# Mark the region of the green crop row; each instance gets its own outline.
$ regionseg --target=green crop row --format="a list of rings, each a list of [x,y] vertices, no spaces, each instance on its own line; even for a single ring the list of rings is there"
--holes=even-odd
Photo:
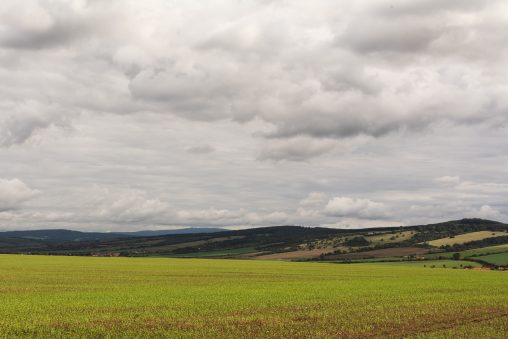
[[[435,269],[398,265],[390,265],[272,262],[266,261],[147,258],[56,257],[0,255],[0,336],[5,338],[28,337],[66,338],[70,337],[153,338],[252,338],[256,337],[279,338],[327,338],[400,337],[450,337],[500,338],[508,332],[508,276],[506,272]]]

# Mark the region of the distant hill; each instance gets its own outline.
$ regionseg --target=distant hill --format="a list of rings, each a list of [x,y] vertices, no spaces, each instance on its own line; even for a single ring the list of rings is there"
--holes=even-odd
[[[66,255],[188,257],[235,258],[292,260],[331,260],[335,261],[382,260],[399,260],[410,257],[423,257],[442,253],[445,258],[450,253],[497,246],[508,244],[508,225],[494,221],[479,219],[463,219],[426,225],[398,227],[358,229],[339,229],[316,227],[288,226],[276,226],[236,230],[228,230],[217,228],[192,228],[177,230],[148,231],[117,233],[91,233],[63,230],[0,232],[0,253],[20,253]],[[486,249],[480,253],[490,254]]]
[[[0,238],[18,238],[45,241],[89,241],[115,239],[129,237],[147,237],[164,235],[179,234],[213,233],[226,231],[225,229],[219,228],[192,228],[188,228],[169,230],[154,230],[127,232],[85,232],[62,229],[32,230],[20,231],[0,231]]]
[[[93,232],[84,232],[61,229],[49,229],[47,230],[37,230],[15,231],[8,231],[0,232],[0,238],[18,238],[42,241],[89,241],[100,240],[115,239],[127,237],[127,235],[119,233]]]
[[[189,234],[210,233],[223,232],[228,230],[221,228],[217,228],[195,227],[191,227],[187,228],[170,230],[151,230],[131,232],[120,232],[116,233],[130,236],[141,236],[139,237],[152,236],[168,235],[179,234]]]

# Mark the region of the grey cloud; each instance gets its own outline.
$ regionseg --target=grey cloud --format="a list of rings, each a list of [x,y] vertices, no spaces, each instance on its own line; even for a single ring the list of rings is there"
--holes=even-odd
[[[338,92],[345,91],[353,91],[358,90],[367,95],[377,95],[382,89],[382,83],[377,76],[370,76],[366,74],[364,70],[353,64],[349,64],[348,66],[335,70],[328,70],[325,75],[322,81],[323,88],[329,91],[334,91]]]
[[[0,226],[46,227],[50,224],[92,229],[202,224],[207,222],[252,225],[281,222],[315,225],[367,225],[429,222],[472,215],[491,215],[506,222],[508,213],[506,184],[508,103],[507,86],[507,4],[501,1],[321,1],[237,1],[205,2],[171,1],[22,1],[6,0],[0,4],[0,135],[0,176],[21,179],[44,192],[44,199],[29,199],[2,213]],[[344,217],[344,207],[325,212],[329,197],[356,197],[386,206],[388,214],[355,211]],[[213,156],[195,156],[211,151],[205,144],[213,145]],[[94,183],[108,191],[91,192]],[[348,205],[362,205],[356,199]]]
[[[441,177],[435,178],[435,181],[440,184],[445,185],[449,185],[454,186],[460,183],[460,177],[458,176],[445,176]]]
[[[218,209],[214,207],[211,207],[205,210],[183,210],[178,212],[177,215],[179,222],[188,223],[199,225],[205,223],[209,225],[225,225],[229,226],[276,225],[284,224],[288,221],[288,216],[285,212],[279,211],[260,211],[252,212],[242,209],[238,210]]]
[[[237,92],[244,84],[239,81],[240,77],[236,77],[235,74],[225,68],[218,70],[203,68],[198,68],[188,71],[180,71],[176,69],[152,70],[146,70],[139,73],[130,83],[129,88],[135,99],[147,101],[148,105],[155,104],[153,109],[157,111],[163,111],[167,110],[171,113],[193,120],[211,121],[221,119],[234,117],[237,113],[233,110],[235,105]]]
[[[77,59],[71,53],[61,61],[67,68],[46,63],[46,74],[54,72],[49,82],[44,84],[44,94],[55,101],[61,101],[66,111],[84,110],[122,114],[148,111],[175,115],[189,120],[204,121],[232,120],[241,123],[259,119],[273,126],[272,132],[264,134],[285,138],[300,136],[343,139],[363,135],[381,137],[396,132],[411,132],[424,130],[444,121],[469,124],[506,121],[506,91],[498,85],[503,79],[488,71],[489,65],[471,64],[466,60],[451,64],[443,57],[461,47],[454,38],[455,31],[486,34],[492,30],[483,22],[469,23],[450,13],[450,27],[441,27],[441,17],[431,15],[420,18],[393,20],[371,6],[364,4],[340,25],[331,20],[337,14],[316,10],[323,20],[303,19],[295,13],[314,6],[298,3],[291,5],[271,1],[268,6],[259,6],[249,15],[244,14],[253,8],[237,5],[242,17],[227,21],[221,21],[223,13],[217,12],[213,24],[203,15],[202,25],[192,30],[181,30],[185,23],[199,19],[183,15],[181,23],[165,20],[160,26],[146,21],[147,28],[134,33],[126,28],[124,37],[118,32],[127,26],[123,22],[109,27],[99,26],[92,42],[84,42],[74,47],[84,55]],[[116,7],[92,2],[86,7],[41,11],[47,22],[36,29],[43,31],[69,13],[70,22],[90,24],[99,22]],[[139,4],[129,3],[121,13],[123,20],[142,20],[134,10]],[[88,65],[81,76],[73,76],[72,70],[84,64]],[[390,56],[371,58],[367,52],[389,52]],[[321,32],[335,32],[340,38],[334,42]],[[502,44],[491,44],[497,46],[497,54],[503,50]],[[467,79],[459,79],[464,72],[470,73]],[[56,80],[64,75],[73,81]],[[38,129],[52,125],[40,123]],[[289,12],[281,16],[281,7]],[[68,91],[59,98],[57,93]],[[154,16],[154,23],[162,19]],[[310,157],[320,151],[309,152]],[[14,93],[21,97],[24,93]]]
[[[444,27],[435,26],[435,23],[430,22],[426,23],[408,19],[403,21],[386,21],[373,18],[363,20],[354,21],[345,31],[340,37],[337,42],[340,46],[348,46],[357,52],[361,53],[382,52],[407,52],[416,53],[426,48],[443,33]]]
[[[498,0],[494,0],[488,3],[480,0],[450,0],[445,2],[437,0],[417,0],[411,1],[398,0],[394,1],[380,1],[375,4],[373,11],[389,16],[414,15],[420,16],[452,11],[453,12],[464,12],[477,11],[482,9],[499,1]]]
[[[305,161],[328,152],[335,147],[335,143],[330,140],[316,140],[305,138],[294,138],[292,139],[278,139],[280,140],[273,139],[263,148],[258,158],[261,160],[268,160],[279,161],[283,160],[296,161]]]
[[[207,154],[211,153],[215,151],[215,149],[213,146],[205,144],[206,145],[199,145],[187,148],[187,152],[195,154]]]
[[[85,34],[85,27],[69,25],[63,24],[57,24],[41,32],[18,31],[14,32],[10,32],[4,35],[0,42],[4,46],[13,48],[32,49],[46,48],[63,45]]]
[[[80,5],[74,5],[56,2],[45,1],[41,3],[36,1],[27,1],[22,3],[7,2],[0,5],[0,16],[1,20],[0,29],[0,45],[11,48],[30,49],[40,49],[66,45],[74,40],[84,36],[89,32],[91,27],[87,22],[84,13],[84,8],[76,8]]]
[[[61,128],[69,128],[69,124],[66,115],[59,113],[57,108],[49,111],[45,111],[46,107],[41,106],[38,102],[28,102],[2,109],[6,118],[0,120],[0,146],[10,146],[23,143],[32,137],[39,131],[53,126],[57,126]]]

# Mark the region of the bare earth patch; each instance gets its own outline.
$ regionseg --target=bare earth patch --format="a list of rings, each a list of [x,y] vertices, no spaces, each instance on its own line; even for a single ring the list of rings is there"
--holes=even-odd
[[[265,255],[257,256],[256,259],[271,260],[282,260],[299,259],[314,258],[319,256],[322,254],[330,253],[334,251],[334,248],[323,248],[319,249],[307,250],[296,251],[277,253]]]
[[[352,259],[373,258],[390,257],[394,256],[398,256],[419,255],[428,253],[429,251],[428,249],[417,247],[402,247],[400,248],[391,248],[383,249],[352,253],[342,254],[326,258],[333,259]]]

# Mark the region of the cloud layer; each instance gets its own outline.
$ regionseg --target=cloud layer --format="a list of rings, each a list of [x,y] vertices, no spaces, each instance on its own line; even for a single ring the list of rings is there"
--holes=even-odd
[[[232,1],[200,2],[152,0],[148,1],[36,0],[19,1],[9,0],[0,3],[0,162],[0,177],[19,178],[19,182],[4,181],[0,187],[0,227],[49,227],[48,221],[84,228],[134,228],[162,225],[260,225],[278,223],[337,225],[423,222],[475,215],[505,220],[508,211],[503,170],[508,164],[506,138],[508,115],[507,55],[508,49],[508,5],[502,1],[370,1],[364,0],[339,4],[335,1]],[[13,198],[25,181],[25,198]]]

